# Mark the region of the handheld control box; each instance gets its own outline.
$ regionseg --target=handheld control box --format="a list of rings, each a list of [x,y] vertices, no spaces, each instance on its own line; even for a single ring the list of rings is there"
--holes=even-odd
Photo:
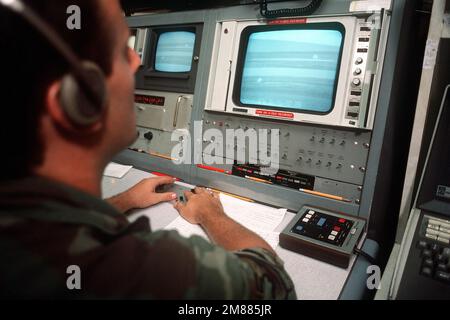
[[[338,266],[344,268],[348,267],[352,253],[364,229],[365,224],[364,220],[321,209],[305,206],[299,212],[296,216],[283,231],[280,235],[280,246],[285,248]]]

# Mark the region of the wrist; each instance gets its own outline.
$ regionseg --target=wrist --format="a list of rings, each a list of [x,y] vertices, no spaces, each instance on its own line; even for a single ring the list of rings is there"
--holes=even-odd
[[[231,220],[224,212],[219,213],[217,212],[209,212],[211,213],[204,214],[199,220],[199,224],[205,228],[206,229],[210,228],[216,225],[221,225],[226,223]]]
[[[129,193],[130,192],[125,192],[123,193],[115,196],[106,200],[109,203],[116,208],[119,212],[124,213],[134,208],[132,198]]]

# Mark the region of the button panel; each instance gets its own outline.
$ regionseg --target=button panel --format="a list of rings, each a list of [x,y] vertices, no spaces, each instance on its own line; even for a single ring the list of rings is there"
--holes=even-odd
[[[423,220],[420,234],[422,238],[416,243],[416,247],[420,252],[420,256],[422,260],[420,268],[420,274],[423,276],[428,277],[446,284],[450,285],[450,248],[449,244],[450,234],[448,227],[450,225],[450,221],[425,215]]]
[[[364,84],[363,85],[368,61],[370,44],[372,36],[372,27],[364,22],[360,22],[359,26],[356,45],[352,66],[352,71],[353,78],[351,78],[349,101],[346,112],[345,118],[349,120],[349,124],[353,123],[356,121],[360,121],[362,95]]]
[[[350,232],[354,224],[354,222],[350,220],[330,215],[322,212],[311,210],[307,210],[301,217],[298,223],[293,227],[291,232],[318,240],[327,242],[341,247],[345,239]]]

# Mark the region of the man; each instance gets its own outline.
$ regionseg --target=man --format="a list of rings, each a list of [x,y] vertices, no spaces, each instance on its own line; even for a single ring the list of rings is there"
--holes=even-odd
[[[136,134],[133,104],[134,74],[139,64],[139,58],[127,45],[129,34],[118,1],[104,0],[55,1],[27,0],[27,4],[50,24],[72,48],[80,59],[94,61],[104,72],[109,96],[105,110],[99,119],[88,126],[75,125],[64,110],[61,98],[62,78],[72,70],[58,52],[22,18],[0,6],[0,68],[6,84],[2,97],[4,124],[0,129],[4,149],[0,188],[0,296],[10,298],[102,298],[213,299],[296,298],[293,284],[272,248],[261,238],[225,215],[218,197],[201,188],[186,193],[187,204],[176,203],[175,207],[185,219],[204,228],[216,245],[197,237],[184,238],[174,231],[151,232],[148,219],[142,218],[130,224],[123,213],[134,208],[142,208],[174,199],[174,194],[155,194],[156,186],[173,182],[167,178],[144,180],[128,191],[105,202],[100,199],[102,174],[105,167],[115,154],[132,143]],[[75,3],[82,9],[82,30],[67,30],[66,25],[66,8]],[[79,270],[79,283],[69,281],[71,270]]]

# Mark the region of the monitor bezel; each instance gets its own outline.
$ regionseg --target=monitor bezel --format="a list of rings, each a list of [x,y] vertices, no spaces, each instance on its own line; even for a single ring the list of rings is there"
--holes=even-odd
[[[236,68],[235,79],[232,96],[233,103],[239,107],[257,109],[272,110],[302,114],[321,115],[327,115],[333,112],[336,105],[336,98],[339,81],[339,76],[341,68],[343,54],[346,38],[346,29],[344,25],[336,20],[332,22],[324,22],[300,24],[276,25],[258,25],[248,26],[243,29],[240,38],[240,43]],[[250,36],[255,33],[270,31],[281,31],[284,30],[333,30],[341,32],[342,38],[337,63],[336,74],[334,83],[331,108],[325,112],[310,110],[289,108],[285,107],[262,105],[246,104],[241,102],[241,92],[243,75]]]

